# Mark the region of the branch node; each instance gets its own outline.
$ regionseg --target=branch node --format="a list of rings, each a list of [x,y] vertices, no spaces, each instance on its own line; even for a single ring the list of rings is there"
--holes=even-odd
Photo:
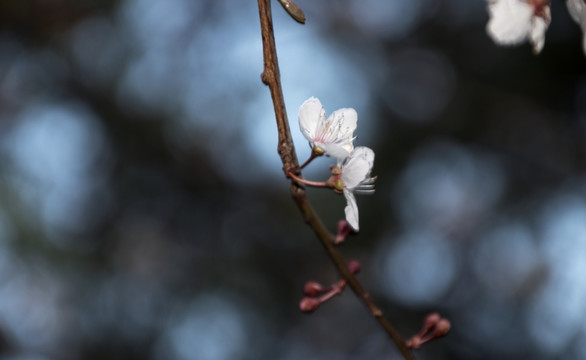
[[[269,84],[269,79],[266,73],[266,71],[263,71],[261,74],[261,79],[262,83],[268,86]]]

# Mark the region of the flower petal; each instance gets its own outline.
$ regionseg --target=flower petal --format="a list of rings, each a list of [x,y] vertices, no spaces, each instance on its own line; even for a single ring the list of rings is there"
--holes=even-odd
[[[350,142],[353,137],[353,133],[356,129],[357,125],[357,120],[358,116],[356,111],[352,108],[343,108],[337,110],[332,113],[328,119],[328,124],[331,120],[331,125],[337,129],[337,138],[342,139],[346,139]]]
[[[535,54],[539,53],[543,49],[545,40],[545,32],[549,25],[549,21],[541,17],[536,17],[534,19],[529,38],[531,43],[533,44],[533,50]],[[549,6],[547,9],[549,10]]]
[[[357,186],[362,182],[368,179],[369,173],[371,172],[374,161],[374,152],[370,148],[361,146],[355,148],[350,157],[342,166],[342,173],[341,177],[345,187],[350,190],[351,190]]]
[[[586,8],[586,4],[584,4],[583,0],[567,0],[566,3],[569,12],[571,16],[576,23],[580,24],[583,17],[583,12],[584,12]]]
[[[342,160],[348,157],[352,151],[353,147],[352,143],[348,144],[346,143],[342,144],[334,143],[316,143],[318,147],[323,148],[327,155],[331,156],[339,160]]]
[[[304,102],[301,106],[299,110],[299,123],[300,129],[303,134],[308,141],[313,144],[316,136],[316,131],[318,128],[324,121],[326,115],[322,105],[318,99],[314,97],[311,97]]]
[[[489,2],[488,8],[490,13],[490,18],[486,29],[488,34],[496,43],[504,45],[510,45],[517,44],[525,40],[531,31],[531,20],[534,14],[533,7],[526,2],[518,0],[494,0]]]
[[[318,146],[326,151],[327,155],[332,156],[338,159],[345,159],[353,150],[353,134],[357,125],[357,114],[355,110],[351,108],[343,108],[333,112],[330,116],[327,121],[319,123],[315,134],[315,141]]]
[[[343,192],[345,197],[347,201],[347,205],[345,208],[345,212],[346,220],[355,231],[359,231],[359,222],[358,207],[355,198],[353,194],[350,190],[344,189]]]
[[[582,0],[567,0],[566,3],[569,12],[574,21],[579,24],[582,30],[583,34],[583,50],[586,55],[586,3]]]

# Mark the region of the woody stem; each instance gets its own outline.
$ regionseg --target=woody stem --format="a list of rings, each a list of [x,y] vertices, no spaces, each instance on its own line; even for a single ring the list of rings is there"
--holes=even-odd
[[[273,102],[278,132],[278,151],[282,161],[285,174],[295,179],[292,174],[299,178],[300,171],[288,123],[281,84],[272,20],[270,0],[258,0],[259,14],[260,19],[264,66],[261,79],[269,88]],[[291,183],[290,190],[292,196],[303,215],[304,219],[314,231],[342,278],[346,280],[348,285],[363,302],[399,350],[404,360],[415,360],[402,338],[362,286],[355,276],[350,271],[340,253],[333,242],[334,238],[313,209],[309,202],[304,189],[295,181]]]

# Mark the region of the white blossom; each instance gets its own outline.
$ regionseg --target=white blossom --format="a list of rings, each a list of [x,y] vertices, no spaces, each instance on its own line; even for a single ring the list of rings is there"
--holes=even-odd
[[[354,193],[374,193],[374,182],[376,178],[370,176],[374,161],[375,154],[370,148],[361,146],[355,148],[348,158],[342,161],[339,161],[338,165],[341,171],[341,179],[343,183],[343,193],[347,201],[347,205],[345,209],[346,220],[356,232],[359,230],[358,209]]]
[[[353,134],[356,128],[357,122],[357,114],[355,110],[351,108],[344,108],[334,111],[327,120],[325,112],[319,100],[315,97],[311,97],[302,104],[299,111],[299,124],[301,131],[314,150],[321,151],[340,160],[346,158],[353,150]]]
[[[545,33],[551,20],[549,0],[488,0],[488,8],[490,17],[487,27],[487,32],[492,39],[497,43],[503,45],[514,45],[519,44],[527,40],[533,45],[533,49],[535,53],[539,53],[543,49],[545,38]]]
[[[568,9],[571,16],[580,26],[582,30],[583,34],[583,50],[586,55],[586,1],[582,0],[567,0],[566,4]]]

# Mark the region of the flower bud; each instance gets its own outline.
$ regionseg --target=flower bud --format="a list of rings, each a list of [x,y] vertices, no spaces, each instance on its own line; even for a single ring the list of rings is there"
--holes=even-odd
[[[355,260],[352,260],[347,263],[347,266],[350,272],[355,275],[359,273],[361,269],[361,266],[359,262]]]
[[[325,291],[325,290],[322,285],[317,282],[313,281],[309,281],[305,283],[304,288],[304,294],[305,294],[310,297],[315,297],[319,295]]]
[[[435,327],[434,335],[437,337],[445,336],[449,331],[451,327],[451,323],[447,319],[443,318],[444,319],[439,320]]]
[[[451,327],[449,320],[443,318],[437,313],[430,313],[426,318],[423,326],[420,332],[412,337],[405,343],[408,348],[413,349],[417,349],[423,344],[433,340],[437,339],[446,335],[449,331]]]
[[[309,297],[304,297],[301,301],[299,305],[301,311],[304,312],[309,313],[314,311],[318,308],[321,303],[322,302],[318,299]]]
[[[338,245],[345,241],[346,238],[349,234],[354,233],[354,230],[346,220],[339,220],[337,226],[337,233],[336,237],[334,241],[335,244]]]

